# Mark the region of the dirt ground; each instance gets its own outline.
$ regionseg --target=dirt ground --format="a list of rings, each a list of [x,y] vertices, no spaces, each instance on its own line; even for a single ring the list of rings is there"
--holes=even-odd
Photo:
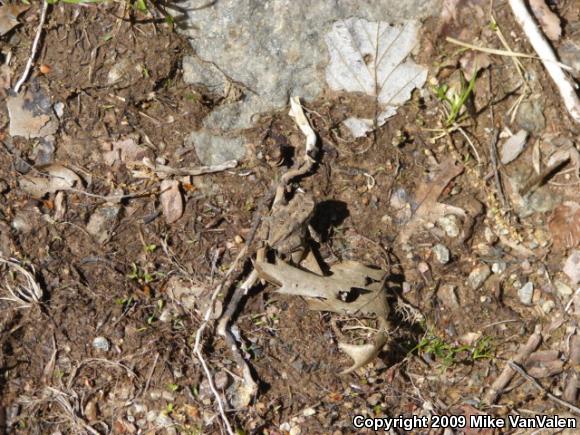
[[[375,328],[372,320],[309,310],[305,299],[275,294],[276,285],[258,284],[242,302],[233,328],[260,388],[252,402],[236,408],[234,399],[242,374],[230,349],[210,324],[204,335],[203,351],[232,426],[240,433],[352,433],[352,416],[473,415],[578,416],[577,372],[580,361],[580,342],[576,333],[580,304],[564,264],[580,243],[578,126],[567,114],[556,89],[539,60],[520,58],[524,83],[512,57],[482,55],[472,91],[454,125],[446,125],[445,103],[436,97],[438,87],[458,85],[475,53],[446,41],[447,36],[503,50],[498,28],[512,51],[533,53],[505,1],[494,1],[493,12],[497,25],[491,25],[488,1],[459,1],[455,17],[427,19],[415,61],[430,68],[427,83],[387,124],[366,137],[352,140],[340,123],[353,113],[364,116],[371,106],[364,98],[329,92],[304,107],[322,150],[317,165],[298,185],[317,201],[311,225],[319,234],[307,242],[327,266],[350,259],[387,271],[386,297],[393,305],[388,343],[371,363],[345,376],[338,373],[352,363],[337,345],[345,336],[360,343],[373,333],[353,334]],[[0,212],[0,256],[13,265],[0,264],[0,298],[24,282],[13,262],[30,272],[42,291],[42,300],[24,305],[22,300],[0,300],[0,431],[8,434],[107,433],[226,433],[216,402],[193,348],[210,297],[249,238],[252,242],[218,298],[217,312],[226,306],[234,288],[247,277],[260,237],[251,238],[255,218],[268,213],[263,205],[273,184],[300,159],[305,139],[285,110],[262,115],[252,130],[241,132],[249,149],[246,158],[235,168],[208,175],[178,177],[185,206],[182,217],[170,224],[162,213],[159,176],[135,177],[134,163],[144,158],[176,168],[200,165],[194,149],[183,144],[186,137],[224,98],[182,82],[181,61],[192,49],[152,4],[148,12],[127,8],[123,2],[82,6],[60,3],[50,7],[37,59],[23,89],[62,104],[52,139],[10,136],[6,100],[25,66],[38,24],[39,8],[33,5],[18,16],[19,25],[0,38]],[[438,202],[464,209],[463,219],[423,222],[403,242],[400,235],[421,208],[421,196],[436,184],[449,161],[458,175],[444,178]],[[35,196],[22,187],[22,178],[55,163],[71,168],[83,179],[77,190]],[[492,404],[486,399],[490,387],[541,326],[542,341],[520,365],[541,387],[517,373]],[[562,37],[553,46],[580,39],[578,1],[549,1],[562,24]],[[512,163],[498,164],[495,149],[522,128],[529,131],[526,148]],[[568,160],[546,175],[549,159],[557,152],[569,152]],[[133,141],[138,151],[124,147],[114,159],[110,152]],[[445,248],[450,259],[443,261],[436,246]],[[106,196],[120,193],[126,196],[116,203]],[[473,284],[482,269],[483,282]],[[531,299],[524,292],[533,283]],[[456,433],[477,433],[468,427]]]

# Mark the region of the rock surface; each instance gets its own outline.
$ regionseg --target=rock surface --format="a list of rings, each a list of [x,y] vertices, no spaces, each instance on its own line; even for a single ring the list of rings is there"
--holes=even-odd
[[[221,105],[204,120],[204,127],[216,132],[247,128],[252,125],[253,115],[285,107],[290,95],[296,95],[308,100],[316,98],[325,87],[325,68],[329,59],[324,37],[336,20],[352,17],[395,23],[410,19],[421,19],[439,12],[439,0],[411,0],[404,2],[393,0],[324,0],[306,3],[287,0],[224,0],[209,3],[204,0],[188,0],[180,4],[187,15],[182,31],[189,37],[197,57],[188,58],[184,68],[187,82],[205,85],[211,90],[228,94],[232,85],[240,89],[242,94],[237,100]]]

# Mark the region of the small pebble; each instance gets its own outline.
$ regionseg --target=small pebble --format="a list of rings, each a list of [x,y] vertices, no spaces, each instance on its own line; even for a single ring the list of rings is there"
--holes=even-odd
[[[450,258],[450,253],[449,249],[445,246],[441,244],[436,244],[432,249],[433,254],[434,254],[436,259],[442,264],[446,264],[449,262]]]
[[[565,297],[572,295],[573,291],[569,286],[562,282],[558,280],[555,280],[554,283],[556,290],[560,296]]]
[[[484,264],[477,267],[469,274],[467,282],[470,287],[474,290],[479,289],[488,278],[491,274],[490,266]]]
[[[506,270],[507,266],[505,262],[497,262],[492,264],[492,272],[495,274],[500,274],[504,272]]]
[[[549,314],[555,306],[555,304],[552,300],[548,300],[542,304],[542,309],[544,313]]]
[[[159,321],[166,323],[172,320],[172,309],[168,308],[165,308],[162,312],[159,317]]]
[[[244,238],[240,235],[236,235],[234,238],[234,240],[236,244],[240,244],[244,243]]]
[[[93,339],[92,345],[95,349],[105,351],[103,352],[108,352],[110,349],[110,342],[104,337],[100,336]]]
[[[571,284],[575,285],[580,282],[580,250],[574,250],[570,255],[565,262],[564,266],[563,271],[570,279]]]
[[[520,299],[521,302],[526,305],[530,305],[532,302],[534,291],[533,283],[531,282],[527,282],[526,284],[521,287],[518,291],[518,295]]]
[[[494,232],[489,227],[485,227],[484,232],[484,237],[487,243],[490,244],[494,244],[498,239],[498,238]]]
[[[459,236],[460,232],[460,227],[458,218],[454,215],[447,215],[442,217],[437,220],[437,224],[444,230],[448,237],[455,238]]]
[[[229,386],[230,378],[227,372],[223,371],[220,371],[215,374],[214,379],[215,387],[220,390],[224,390],[225,389]]]

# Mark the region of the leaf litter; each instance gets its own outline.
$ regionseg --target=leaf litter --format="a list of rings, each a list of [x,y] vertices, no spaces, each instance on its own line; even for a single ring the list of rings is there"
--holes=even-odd
[[[384,125],[387,119],[396,114],[398,106],[410,99],[413,89],[422,87],[427,78],[427,68],[419,65],[408,58],[412,50],[417,46],[420,23],[416,21],[408,21],[394,26],[384,22],[373,22],[357,18],[337,21],[325,39],[329,51],[330,61],[326,70],[326,80],[332,90],[366,94],[375,98],[376,106],[376,115],[374,119],[348,118],[345,123],[355,137],[361,137],[375,128]]]
[[[412,235],[416,233],[428,222],[433,222],[448,215],[453,215],[465,218],[466,214],[465,210],[458,207],[438,202],[439,198],[451,180],[463,172],[463,166],[450,157],[445,160],[434,169],[434,178],[430,181],[421,183],[417,190],[415,196],[415,202],[417,205],[411,218],[402,229],[399,233],[398,237],[399,241],[403,244],[407,243]]]
[[[55,163],[53,164],[39,167],[34,170],[34,175],[25,175],[19,181],[20,188],[27,193],[36,198],[41,198],[49,193],[55,193],[59,191],[75,190],[81,188],[83,183],[81,178],[72,170],[61,164]]]
[[[340,342],[338,347],[353,359],[354,364],[339,374],[345,374],[350,373],[367,364],[374,358],[387,342],[387,336],[388,328],[387,319],[390,309],[387,300],[384,286],[385,280],[385,272],[379,269],[374,269],[353,261],[347,261],[331,266],[329,275],[323,276],[294,267],[278,259],[275,264],[257,261],[255,265],[260,277],[279,286],[277,293],[307,298],[307,304],[311,310],[332,312],[343,315],[365,317],[372,316],[378,321],[380,328],[376,334],[373,343],[360,345]]]

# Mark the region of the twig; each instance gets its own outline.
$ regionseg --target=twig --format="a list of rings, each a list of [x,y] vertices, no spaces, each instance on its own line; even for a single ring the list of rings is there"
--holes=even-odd
[[[235,168],[239,163],[235,160],[231,160],[218,165],[193,167],[189,168],[175,168],[165,165],[155,164],[147,159],[143,159],[143,165],[154,172],[166,175],[189,176],[196,176],[219,172],[229,169]]]
[[[485,47],[478,46],[462,41],[456,39],[451,37],[446,37],[446,41],[463,47],[491,54],[503,56],[536,59],[546,62],[552,63],[559,66],[559,67],[568,71],[574,70],[569,66],[557,61],[554,56],[554,58],[544,59],[540,57],[524,53],[504,50],[496,49]]]
[[[480,164],[481,166],[481,160],[478,152],[475,146],[465,131],[462,127],[458,126],[457,130],[462,134],[470,146],[473,151],[475,156],[479,166]]]
[[[31,68],[37,54],[38,48],[39,43],[42,31],[46,18],[48,7],[48,0],[43,0],[43,3],[41,13],[40,20],[32,46],[31,53],[26,64],[25,69],[20,78],[17,82],[13,89],[15,93],[18,93],[21,87],[27,79],[30,73]]]
[[[494,381],[489,390],[484,397],[484,399],[489,405],[496,403],[505,388],[514,376],[515,372],[509,363],[514,362],[517,364],[523,364],[527,360],[531,353],[535,351],[542,341],[541,325],[536,325],[534,332],[529,338],[525,346],[522,347],[514,358],[510,361],[508,363],[498,378]]]
[[[570,157],[564,159],[556,162],[543,170],[538,174],[529,180],[522,188],[519,193],[522,197],[526,195],[540,186],[545,183],[548,178],[569,163]]]
[[[490,153],[495,182],[496,186],[496,190],[500,199],[500,201],[504,210],[507,208],[507,205],[503,188],[500,177],[497,161],[497,140],[498,136],[494,128],[492,135],[490,143]]]
[[[217,298],[225,287],[231,275],[237,267],[241,259],[246,255],[248,249],[246,244],[236,257],[230,266],[221,282],[216,288],[213,293],[210,300],[202,322],[196,333],[194,349],[194,352],[200,362],[212,393],[218,405],[220,416],[225,426],[227,432],[231,435],[235,435],[227,416],[225,412],[223,401],[213,382],[213,377],[208,364],[204,357],[201,345],[203,334],[209,323]]]
[[[572,404],[560,399],[545,389],[535,378],[531,376],[518,364],[512,361],[508,361],[509,367],[527,380],[531,382],[534,386],[545,394],[549,398],[553,401],[567,408],[571,411],[579,415],[580,415],[580,409]]]
[[[490,14],[491,23],[495,26],[495,32],[503,46],[508,52],[513,53],[513,52],[497,23],[494,16]],[[518,58],[513,55],[511,58],[521,79],[525,87],[529,92],[530,88],[525,77],[524,72],[525,71],[524,67]]]
[[[575,122],[580,123],[580,100],[577,95],[574,82],[562,71],[562,65],[557,60],[553,50],[544,37],[538,26],[532,17],[523,0],[509,0],[514,17],[522,28],[532,46],[541,59],[543,64],[559,91],[565,106],[571,116]]]

